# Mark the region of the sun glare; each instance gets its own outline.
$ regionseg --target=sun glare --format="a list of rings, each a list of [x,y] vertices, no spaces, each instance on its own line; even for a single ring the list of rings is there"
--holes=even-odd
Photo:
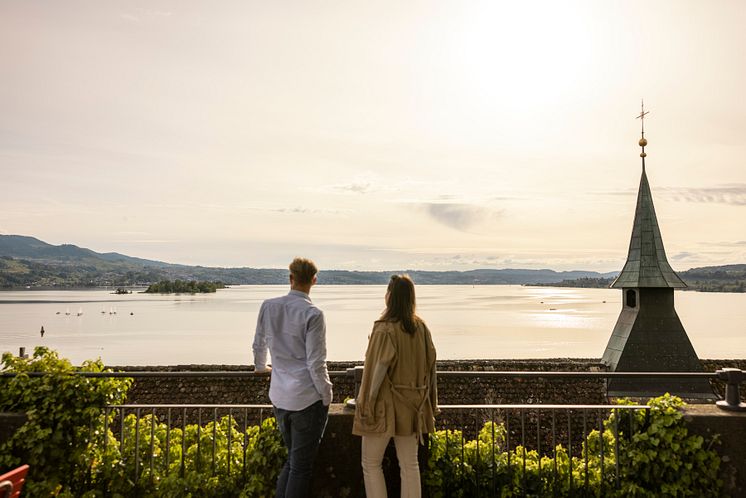
[[[474,95],[484,105],[520,112],[528,120],[548,105],[555,106],[566,100],[573,100],[577,80],[587,78],[593,56],[593,45],[590,41],[588,22],[575,11],[564,9],[561,3],[544,3],[539,9],[531,2],[511,2],[483,5],[494,12],[486,14],[482,11],[469,16],[469,29],[464,30],[460,41],[463,73],[471,76],[469,82],[478,90]]]

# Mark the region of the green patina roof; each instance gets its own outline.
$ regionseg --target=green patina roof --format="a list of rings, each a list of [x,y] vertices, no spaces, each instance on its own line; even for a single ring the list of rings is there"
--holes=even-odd
[[[643,168],[638,195],[635,216],[627,261],[620,274],[610,288],[634,288],[645,287],[668,288],[683,288],[688,287],[674,271],[667,261],[660,231],[647,178],[643,158]]]

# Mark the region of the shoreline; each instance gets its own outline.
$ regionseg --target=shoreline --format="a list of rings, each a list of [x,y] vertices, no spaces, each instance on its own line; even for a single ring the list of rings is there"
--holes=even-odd
[[[137,286],[101,286],[91,287],[87,286],[79,287],[44,286],[34,287],[9,287],[0,288],[0,293],[4,292],[65,291],[93,291],[110,290],[114,291],[118,288],[130,290],[132,294],[161,294],[144,292],[148,285]],[[591,290],[595,289],[608,290],[610,287],[574,287],[562,285],[548,284],[516,283],[479,283],[475,284],[463,283],[424,283],[416,285],[431,287],[435,286],[464,287],[494,287],[513,286],[543,288],[570,289],[578,289]],[[746,294],[746,290],[742,291],[734,290],[705,290],[690,288],[674,289],[678,292],[698,292],[706,294]],[[318,283],[315,287],[349,287],[356,286],[385,287],[386,284],[370,283]],[[287,284],[273,284],[260,283],[256,284],[226,284],[226,288],[217,290],[223,290],[235,287],[251,286],[262,287],[270,287],[287,286]],[[193,293],[167,293],[162,295],[191,294]]]

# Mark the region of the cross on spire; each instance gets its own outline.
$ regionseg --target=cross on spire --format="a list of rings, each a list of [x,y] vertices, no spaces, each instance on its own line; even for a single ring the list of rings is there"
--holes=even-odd
[[[642,165],[643,173],[645,170],[645,159],[646,155],[645,150],[645,146],[647,145],[647,141],[644,136],[644,117],[650,112],[644,110],[644,103],[641,98],[641,113],[635,118],[641,119],[642,131],[642,136],[639,142],[640,147],[641,145],[642,150],[640,156],[642,159]]]
[[[644,137],[644,119],[645,115],[649,114],[649,111],[644,111],[644,102],[641,98],[641,113],[635,118],[640,119],[641,119],[642,131],[642,137]]]

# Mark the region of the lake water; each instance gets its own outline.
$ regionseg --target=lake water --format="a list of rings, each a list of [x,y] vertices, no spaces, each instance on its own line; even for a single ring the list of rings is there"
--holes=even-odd
[[[114,295],[105,290],[0,292],[0,351],[18,352],[19,346],[25,346],[29,352],[37,345],[44,345],[57,350],[77,364],[86,359],[100,357],[109,365],[224,364],[252,364],[251,343],[258,310],[263,299],[287,293],[287,286],[237,286],[206,295],[154,295],[146,294]],[[621,291],[606,289],[580,289],[510,286],[423,286],[417,286],[419,314],[429,323],[440,359],[585,357],[600,358],[621,309]],[[676,292],[676,309],[700,358],[746,358],[746,294]],[[324,310],[327,321],[328,360],[359,360],[363,358],[372,324],[383,308],[384,286],[315,286],[311,295],[315,303]],[[43,325],[46,333],[42,339],[39,332]]]

